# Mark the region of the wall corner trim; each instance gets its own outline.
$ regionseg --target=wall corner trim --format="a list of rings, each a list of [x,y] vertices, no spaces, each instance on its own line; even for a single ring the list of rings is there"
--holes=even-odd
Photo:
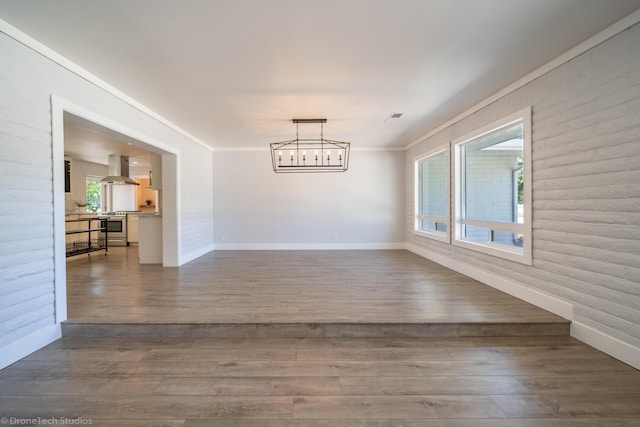
[[[595,329],[581,322],[573,321],[570,327],[570,332],[571,336],[637,369],[640,369],[640,348],[634,346]]]
[[[0,349],[0,370],[10,365],[43,347],[62,337],[60,322],[52,325],[42,328],[28,335],[10,343]]]
[[[472,278],[501,291],[569,320],[573,320],[573,305],[565,301],[548,294],[532,289],[522,284],[510,279],[490,272],[465,263],[460,262],[434,252],[412,244],[407,244],[406,249],[414,253],[437,263]]]

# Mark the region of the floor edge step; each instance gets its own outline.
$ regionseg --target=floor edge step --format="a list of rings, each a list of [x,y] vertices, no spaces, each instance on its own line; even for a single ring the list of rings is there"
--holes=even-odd
[[[66,321],[62,323],[62,337],[147,338],[301,338],[326,337],[359,338],[390,337],[487,337],[537,336],[570,335],[570,322],[540,323],[432,323],[426,324],[404,323],[242,323],[188,324],[166,323],[78,323]]]

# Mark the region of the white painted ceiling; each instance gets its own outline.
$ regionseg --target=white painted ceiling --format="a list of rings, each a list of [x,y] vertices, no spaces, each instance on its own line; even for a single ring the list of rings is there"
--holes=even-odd
[[[143,104],[212,147],[225,148],[267,147],[268,143],[292,138],[296,134],[291,118],[328,118],[324,131],[327,138],[352,142],[352,147],[404,147],[446,121],[619,20],[640,7],[638,0],[134,0],[0,0],[0,17]],[[403,113],[402,118],[386,120],[391,113]]]
[[[147,176],[151,163],[151,152],[141,142],[73,115],[65,113],[64,118],[64,135],[65,141],[64,154],[69,157],[107,166],[109,154],[130,157],[130,170],[132,175],[141,176]]]

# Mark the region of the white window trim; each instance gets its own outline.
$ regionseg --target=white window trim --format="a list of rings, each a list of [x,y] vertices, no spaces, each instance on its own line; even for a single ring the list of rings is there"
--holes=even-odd
[[[419,236],[436,240],[447,243],[451,243],[451,233],[450,190],[451,168],[450,164],[451,160],[449,143],[432,149],[413,158],[414,164],[414,221],[413,234]],[[419,162],[433,156],[444,153],[447,160],[446,165],[446,217],[424,215],[420,215],[421,197],[422,197],[420,183],[419,166]],[[437,231],[428,231],[419,229],[419,222],[423,219],[431,220],[447,224],[447,232]]]
[[[454,222],[452,245],[462,247],[528,265],[532,265],[532,198],[531,125],[532,109],[530,106],[456,139],[451,142],[452,147],[451,164],[453,186]],[[517,224],[487,221],[480,221],[462,218],[463,209],[462,184],[464,180],[461,159],[461,149],[465,144],[499,128],[508,126],[520,120],[523,122],[523,164],[525,172],[524,177],[524,224]],[[486,244],[462,240],[462,228],[464,224],[481,226],[488,228],[488,232],[497,231],[515,232],[523,234],[524,240],[522,248],[515,249],[511,247],[497,243],[490,242]]]

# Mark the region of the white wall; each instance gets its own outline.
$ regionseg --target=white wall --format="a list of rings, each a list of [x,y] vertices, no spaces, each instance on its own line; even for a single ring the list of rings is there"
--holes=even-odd
[[[55,236],[54,217],[64,214],[64,195],[60,196],[61,203],[54,205],[54,195],[65,189],[53,188],[53,170],[63,170],[51,162],[60,149],[51,134],[59,133],[52,126],[52,95],[145,136],[151,141],[159,141],[176,154],[177,188],[175,205],[180,209],[169,221],[176,221],[178,234],[175,238],[179,261],[184,262],[213,249],[213,226],[212,213],[213,195],[211,151],[171,127],[68,69],[73,69],[84,75],[83,71],[67,64],[66,68],[8,36],[7,32],[32,45],[38,45],[0,20],[0,113],[0,248],[0,368],[60,336],[59,324],[65,317],[62,307],[56,305],[55,289],[65,289],[54,279],[60,276],[60,265],[64,266],[64,259],[55,259],[54,241],[65,236]]]
[[[352,151],[348,171],[341,173],[301,173],[277,174],[272,171],[270,152],[266,150],[236,152],[214,151],[214,190],[216,197],[214,206],[215,228],[215,247],[221,249],[304,249],[327,248],[392,248],[403,247],[404,187],[404,153],[397,151]]]
[[[640,25],[636,25],[547,73],[421,142],[406,152],[406,239],[409,248],[453,268],[517,294],[528,296],[552,310],[558,300],[571,306],[573,335],[635,366],[640,367],[640,210]],[[412,159],[421,152],[443,144],[529,105],[533,107],[532,149],[533,171],[533,266],[527,266],[413,235],[413,200]]]

